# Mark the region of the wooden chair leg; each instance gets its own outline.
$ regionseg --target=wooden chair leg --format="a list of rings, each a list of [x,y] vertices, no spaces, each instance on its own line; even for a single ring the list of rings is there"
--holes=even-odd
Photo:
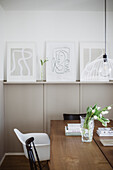
[[[50,161],[48,161],[48,165],[49,169],[50,170]]]

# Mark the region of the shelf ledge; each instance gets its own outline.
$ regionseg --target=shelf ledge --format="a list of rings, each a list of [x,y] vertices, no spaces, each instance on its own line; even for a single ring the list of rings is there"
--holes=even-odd
[[[43,81],[29,82],[10,82],[4,81],[3,84],[6,85],[12,85],[10,84],[14,85],[18,84],[17,85],[21,84],[26,85],[36,85],[34,84],[38,85],[39,83],[39,85],[48,84],[85,84],[83,85],[88,84],[113,84],[113,81],[92,81],[82,82],[78,81],[74,82],[49,82]]]

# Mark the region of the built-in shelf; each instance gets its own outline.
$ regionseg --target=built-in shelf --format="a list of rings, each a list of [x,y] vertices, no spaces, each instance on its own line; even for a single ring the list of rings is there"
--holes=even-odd
[[[9,85],[13,84],[11,85],[21,84],[30,85],[34,84],[32,85],[37,84],[41,85],[42,83],[42,85],[45,84],[113,84],[113,81],[92,81],[88,82],[90,81],[84,82],[77,81],[75,82],[49,82],[43,81],[29,82],[10,82],[4,81],[4,86],[6,83],[6,85],[10,84]]]

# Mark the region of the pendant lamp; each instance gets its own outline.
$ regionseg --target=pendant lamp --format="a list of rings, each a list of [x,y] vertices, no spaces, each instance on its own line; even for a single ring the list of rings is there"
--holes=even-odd
[[[106,53],[107,53],[106,46],[106,0],[104,0],[105,8],[105,53],[96,58],[96,59],[86,65],[84,69],[81,74],[81,81],[105,81],[107,80],[108,82],[111,76],[111,72],[113,71],[113,59],[108,58],[107,54]]]
[[[101,63],[99,71],[100,71],[101,76],[108,77],[110,77],[111,71],[111,67],[110,62],[107,56],[106,51],[106,0],[105,1],[105,54],[103,56],[103,63]]]

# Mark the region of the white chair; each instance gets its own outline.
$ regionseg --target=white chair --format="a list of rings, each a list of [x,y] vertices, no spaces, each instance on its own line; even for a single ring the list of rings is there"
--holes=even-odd
[[[14,129],[14,131],[16,134],[21,143],[22,143],[24,151],[26,157],[28,158],[28,156],[25,142],[28,138],[33,137],[34,137],[34,142],[36,149],[38,153],[39,159],[41,161],[50,160],[50,141],[49,136],[45,133],[29,133],[25,134],[21,133],[18,129]]]

